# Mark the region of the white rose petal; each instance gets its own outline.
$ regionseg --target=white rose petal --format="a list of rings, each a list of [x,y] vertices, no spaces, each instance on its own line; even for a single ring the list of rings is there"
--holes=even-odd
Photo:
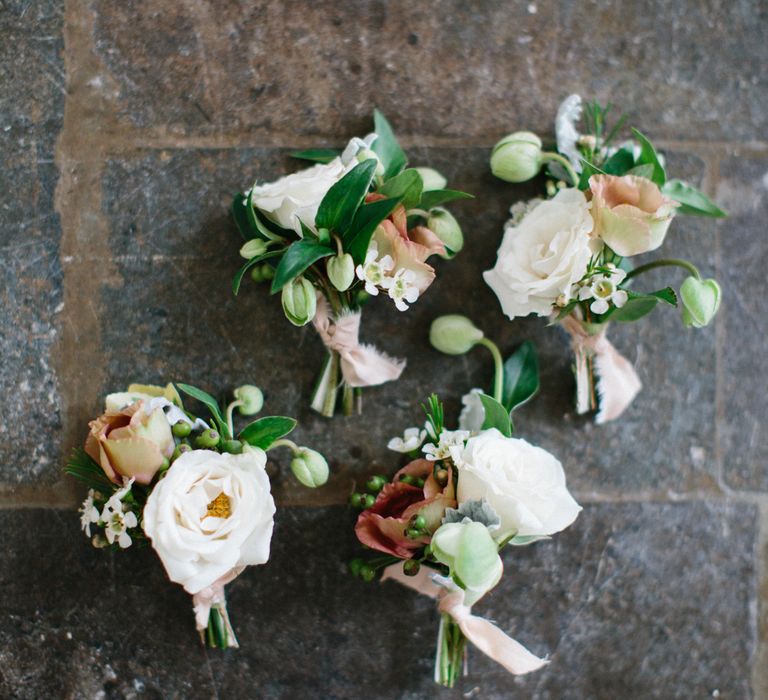
[[[480,431],[485,420],[485,409],[479,397],[484,393],[482,389],[477,388],[473,388],[470,392],[463,396],[461,400],[463,405],[459,418],[459,429],[475,433]]]
[[[504,437],[497,429],[490,429],[469,440],[456,461],[459,472],[457,497],[459,504],[472,500],[486,500],[501,518],[501,526],[495,535],[499,540],[511,534],[525,536],[545,536],[561,531],[573,522],[581,509],[566,488],[565,476],[561,463],[550,453],[521,439]]]
[[[187,592],[194,594],[209,586],[233,568],[265,563],[269,557],[275,507],[265,469],[266,455],[261,449],[251,449],[239,455],[223,454],[207,450],[195,450],[182,454],[173,464],[148,497],[143,516],[143,527],[172,581],[182,584]],[[222,493],[229,499],[229,512],[227,517],[208,516],[208,505]]]
[[[562,295],[568,302],[572,285],[584,276],[590,257],[590,234],[594,228],[585,194],[574,188],[560,190],[553,199],[540,204],[518,224],[506,227],[495,267],[483,274],[485,280],[498,297],[503,311],[510,319],[534,313],[540,316],[548,315],[557,299]]]

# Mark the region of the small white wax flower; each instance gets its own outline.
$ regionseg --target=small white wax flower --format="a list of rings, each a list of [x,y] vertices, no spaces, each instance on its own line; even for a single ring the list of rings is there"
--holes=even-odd
[[[394,261],[391,256],[387,255],[378,260],[378,249],[375,243],[372,243],[367,252],[365,260],[363,264],[356,267],[356,276],[365,283],[365,289],[367,293],[373,296],[378,295],[379,287],[387,290],[392,283],[392,278],[386,276],[394,267]]]
[[[100,514],[99,510],[94,503],[95,490],[90,489],[86,497],[79,510],[81,514],[81,528],[90,539],[91,535],[91,525],[99,522],[100,518]]]
[[[401,453],[407,453],[417,449],[422,445],[427,435],[427,431],[415,427],[405,429],[403,437],[395,437],[390,440],[387,445],[388,449]]]
[[[590,310],[596,314],[604,314],[609,310],[611,303],[618,308],[622,308],[628,299],[627,292],[617,288],[626,276],[626,271],[616,268],[614,264],[609,264],[607,272],[594,275],[588,281],[586,285],[579,287],[578,292],[578,297],[580,301],[595,299],[590,305]]]
[[[440,434],[437,445],[431,443],[427,444],[422,448],[427,460],[432,461],[442,460],[451,457],[454,452],[451,448],[459,447],[463,448],[466,441],[470,436],[470,432],[466,430],[457,430],[453,431],[443,430]]]
[[[106,503],[100,518],[105,524],[105,534],[109,544],[113,544],[116,540],[121,548],[128,548],[132,543],[132,539],[126,530],[138,527],[138,520],[136,516],[122,500],[131,489],[134,479],[124,479],[124,487],[115,492]]]
[[[412,304],[418,299],[419,293],[419,289],[415,282],[416,276],[413,271],[402,268],[395,273],[388,288],[388,295],[395,303],[396,308],[400,311],[405,311],[410,307],[405,302]]]

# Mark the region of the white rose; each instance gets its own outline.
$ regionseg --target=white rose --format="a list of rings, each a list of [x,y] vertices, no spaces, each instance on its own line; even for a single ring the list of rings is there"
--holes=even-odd
[[[570,300],[572,285],[584,276],[591,255],[590,240],[593,222],[585,195],[577,188],[562,189],[553,199],[541,203],[517,225],[507,225],[495,267],[483,273],[484,279],[498,297],[504,313],[511,319],[533,313],[541,316],[550,314],[553,305],[560,295]]]
[[[561,463],[550,453],[521,439],[504,437],[497,429],[490,429],[469,440],[463,451],[454,454],[459,472],[457,497],[459,504],[472,500],[486,500],[494,509],[502,520],[499,530],[495,535],[499,540],[513,533],[522,536],[545,536],[562,530],[573,522],[581,509],[566,488],[565,476]]]
[[[207,587],[234,568],[265,563],[269,557],[275,507],[270,491],[270,482],[265,471],[266,455],[262,450],[250,449],[240,455],[222,454],[207,450],[195,450],[182,454],[173,464],[148,497],[143,516],[143,527],[172,581],[182,584],[187,592],[194,594]]]
[[[303,236],[301,222],[311,229],[315,231],[315,218],[321,201],[332,186],[358,164],[362,152],[373,154],[369,149],[375,138],[376,134],[371,134],[364,139],[354,138],[349,142],[342,155],[325,164],[318,164],[283,177],[274,182],[261,185],[254,185],[252,189],[252,200],[255,206],[271,220],[283,228],[295,231],[299,237]]]

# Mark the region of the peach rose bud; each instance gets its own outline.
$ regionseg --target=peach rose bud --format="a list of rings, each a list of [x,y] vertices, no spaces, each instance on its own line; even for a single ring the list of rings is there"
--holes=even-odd
[[[632,175],[617,176],[609,175],[593,175],[589,181],[592,198],[592,214],[595,225],[594,234],[618,254],[626,257],[654,250],[662,244],[671,221],[677,204],[663,195],[656,184],[645,178]]]

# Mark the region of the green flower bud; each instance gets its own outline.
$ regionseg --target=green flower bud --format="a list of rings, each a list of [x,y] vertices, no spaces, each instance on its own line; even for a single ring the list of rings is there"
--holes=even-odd
[[[267,244],[261,239],[255,238],[249,240],[241,247],[239,252],[242,257],[248,260],[264,254],[267,250]]]
[[[238,440],[232,439],[223,441],[221,446],[223,451],[232,454],[240,454],[243,449],[243,443]]]
[[[505,137],[495,145],[492,151],[490,162],[492,172],[496,177],[509,182],[517,183],[529,180],[538,174],[542,165],[542,143],[538,136],[530,132],[516,132]]]
[[[173,453],[171,460],[174,461],[180,457],[183,453],[192,451],[192,447],[189,444],[184,443],[177,445]]]
[[[431,168],[424,167],[413,168],[418,172],[422,179],[423,185],[423,191],[443,190],[447,184],[447,179],[439,172]]]
[[[257,387],[253,385],[244,385],[235,389],[233,394],[236,399],[243,402],[238,408],[240,414],[246,416],[256,415],[263,409],[264,399],[262,391]]]
[[[427,526],[426,519],[421,515],[417,515],[412,522],[414,528],[420,531],[425,531]]]
[[[275,269],[268,263],[266,263],[261,266],[261,279],[264,281],[273,280],[275,273]]]
[[[319,452],[305,447],[300,447],[294,454],[291,464],[291,469],[299,482],[308,487],[314,488],[323,485],[327,481],[329,474],[329,467],[327,461]]]
[[[410,475],[406,474],[402,474],[399,478],[399,481],[405,483],[409,485],[414,485],[415,483],[415,478]]]
[[[361,495],[362,508],[365,509],[371,508],[375,502],[375,497],[371,494]]]
[[[682,317],[684,325],[688,327],[700,328],[709,324],[717,313],[721,298],[721,290],[719,284],[713,279],[700,280],[689,276],[680,287],[680,296],[682,303]]]
[[[195,443],[197,447],[206,449],[215,447],[220,441],[220,435],[216,430],[208,429],[204,431],[196,438]]]
[[[299,277],[284,286],[282,290],[282,305],[285,315],[291,323],[297,326],[302,326],[312,321],[316,312],[316,293],[312,284],[303,277]]]
[[[355,277],[355,268],[354,261],[351,254],[345,254],[333,256],[327,259],[326,264],[326,268],[329,280],[338,291],[345,291],[353,284]]]
[[[355,508],[362,508],[362,502],[363,494],[355,492],[350,495],[349,500],[350,505]]]
[[[364,560],[361,558],[355,558],[349,562],[348,567],[353,576],[359,576],[361,569],[365,564]]]
[[[409,576],[413,576],[417,575],[420,569],[420,565],[419,561],[412,559],[408,559],[403,564],[403,571],[405,575]]]
[[[466,316],[451,314],[439,317],[432,322],[429,336],[430,342],[438,351],[451,355],[459,355],[467,353],[478,342],[484,337],[483,332],[474,325]]]
[[[366,486],[367,490],[374,494],[378,494],[386,483],[386,481],[383,477],[379,476],[373,476],[366,482]]]
[[[376,570],[368,564],[363,564],[359,569],[359,575],[363,580],[367,582],[371,582],[375,578]]]
[[[454,216],[447,210],[441,207],[435,207],[429,211],[429,216],[427,220],[427,227],[435,233],[448,249],[444,257],[448,259],[452,257],[462,249],[464,244],[463,234],[460,226]]]
[[[190,434],[191,430],[191,425],[184,421],[179,421],[173,425],[172,430],[174,436],[178,438],[185,438]]]
[[[262,271],[262,266],[257,265],[252,267],[250,272],[250,276],[253,281],[257,283],[261,283],[261,282],[265,281]]]

